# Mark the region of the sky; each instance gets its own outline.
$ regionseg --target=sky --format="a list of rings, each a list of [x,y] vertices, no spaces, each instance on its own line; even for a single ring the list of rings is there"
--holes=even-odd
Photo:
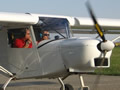
[[[85,3],[88,0],[0,0],[0,12],[9,12],[26,13],[26,12],[33,13],[46,14],[63,15],[68,16],[85,17],[89,17],[89,16]],[[120,0],[89,0],[96,16],[99,18],[113,18],[120,19]]]

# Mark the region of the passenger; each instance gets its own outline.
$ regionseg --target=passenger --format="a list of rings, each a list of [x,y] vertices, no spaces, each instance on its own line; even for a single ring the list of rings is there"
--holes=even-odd
[[[24,34],[26,35],[22,38],[19,38],[15,40],[14,45],[15,48],[32,48],[32,40],[30,35],[30,31],[27,27],[27,30],[26,28]]]

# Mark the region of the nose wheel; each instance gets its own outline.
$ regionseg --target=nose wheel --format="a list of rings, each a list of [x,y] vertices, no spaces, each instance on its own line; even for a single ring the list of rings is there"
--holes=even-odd
[[[79,75],[79,77],[81,88],[80,86],[79,90],[90,90],[89,87],[84,85],[84,81],[82,75]]]
[[[60,90],[73,90],[75,89],[71,86],[73,85],[68,84],[64,84],[63,80],[60,78],[58,78],[58,82],[59,81],[61,85]],[[90,90],[89,87],[84,85],[84,81],[82,75],[79,75],[80,84],[80,88],[77,90]]]
[[[74,90],[72,86],[73,85],[67,84],[65,84],[65,90]],[[63,87],[61,87],[60,90],[63,90]]]
[[[60,81],[61,86],[60,90],[74,90],[72,86],[73,85],[68,84],[64,84],[63,80],[60,78],[58,78],[59,83]]]

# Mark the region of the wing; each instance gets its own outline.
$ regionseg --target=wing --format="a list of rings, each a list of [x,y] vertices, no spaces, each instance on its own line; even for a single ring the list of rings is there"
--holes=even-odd
[[[49,15],[39,14],[35,14],[25,13],[27,14],[21,13],[0,13],[0,25],[6,26],[10,26],[19,24],[30,25],[37,24],[39,20],[39,17],[50,17],[54,18],[52,17],[57,18],[65,18],[69,21],[69,25],[71,26],[72,29],[78,28],[76,29],[94,29],[93,22],[91,19],[92,18],[74,17],[65,16]],[[120,30],[120,19],[107,19],[102,18],[98,19],[98,22],[103,29],[106,30]],[[75,30],[78,32],[79,32],[79,30]]]
[[[15,13],[0,13],[0,25],[3,26],[10,26],[20,24],[24,24],[28,25],[35,24],[38,22],[38,17],[35,17],[30,14],[26,13],[27,14]]]
[[[120,31],[120,19],[110,19],[100,18],[99,17],[98,22],[100,25],[100,27],[101,25],[103,29],[109,29],[114,30],[119,29]],[[92,19],[90,18],[81,18],[77,17],[79,18],[74,18],[75,20],[75,25],[74,23],[73,27],[79,27],[81,29],[91,29],[89,28],[93,29],[93,24],[94,26]]]
[[[76,17],[78,18],[74,18],[74,24],[70,26],[73,28],[73,32],[78,33],[84,33],[85,31],[89,33],[91,33],[91,31],[94,33],[95,32],[96,33],[95,29],[94,31],[95,28],[94,29],[94,24],[91,18],[84,18]],[[99,24],[105,32],[105,33],[116,34],[120,33],[120,19],[112,19],[98,18],[98,22]],[[80,30],[80,29],[84,29],[85,30]],[[91,30],[87,30],[90,29],[91,29]]]

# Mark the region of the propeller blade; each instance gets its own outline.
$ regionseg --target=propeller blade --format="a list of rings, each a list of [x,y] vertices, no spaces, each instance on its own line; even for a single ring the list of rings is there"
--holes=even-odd
[[[102,30],[102,29],[98,23],[96,18],[93,12],[89,3],[88,1],[86,4],[91,17],[94,23],[95,29],[96,27],[97,32],[103,41],[104,43],[106,40],[104,34]]]

